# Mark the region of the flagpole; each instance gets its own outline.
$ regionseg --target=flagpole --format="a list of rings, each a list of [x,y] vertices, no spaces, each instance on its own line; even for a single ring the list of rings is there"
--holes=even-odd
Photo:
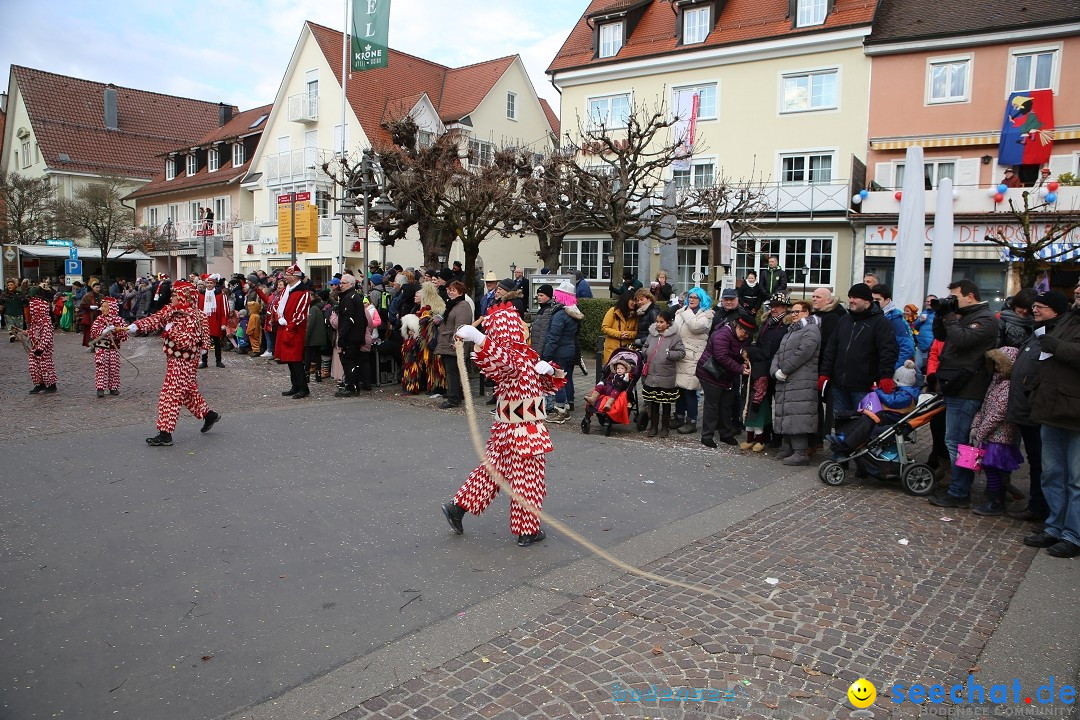
[[[346,137],[347,133],[346,112],[346,99],[347,77],[349,66],[349,0],[344,0],[343,51],[342,78],[341,87],[342,91],[341,102],[341,122],[342,126],[341,137],[340,157],[343,173],[342,198],[344,198],[347,190],[346,155]],[[339,272],[345,274],[344,257],[346,218],[342,215],[339,242]]]

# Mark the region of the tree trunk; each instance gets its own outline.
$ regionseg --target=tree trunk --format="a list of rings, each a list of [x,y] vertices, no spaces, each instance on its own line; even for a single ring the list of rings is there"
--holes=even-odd
[[[537,255],[542,262],[543,266],[553,273],[558,271],[561,265],[561,250],[564,237],[551,235],[543,231],[537,231],[538,244],[539,248]]]
[[[611,286],[618,287],[622,284],[624,268],[624,246],[627,235],[621,232],[612,234],[612,253],[614,257],[614,262],[612,266],[610,282]],[[607,261],[606,256],[599,259],[603,263]]]

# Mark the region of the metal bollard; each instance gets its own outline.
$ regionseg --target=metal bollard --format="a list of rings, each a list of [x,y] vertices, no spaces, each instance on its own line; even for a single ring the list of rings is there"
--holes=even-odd
[[[604,349],[604,344],[606,340],[606,336],[602,334],[597,337],[597,348],[595,364],[595,371],[596,375],[595,382],[598,383],[602,380],[604,365],[603,361]]]

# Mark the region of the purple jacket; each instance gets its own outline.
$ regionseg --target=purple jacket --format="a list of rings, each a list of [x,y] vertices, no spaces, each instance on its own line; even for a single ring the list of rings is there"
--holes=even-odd
[[[742,351],[749,345],[749,337],[741,342],[736,336],[734,327],[724,324],[711,333],[704,350],[698,362],[695,375],[702,382],[725,389],[733,388],[743,373]],[[709,358],[713,358],[722,371],[722,376],[718,378],[706,371],[703,366]]]

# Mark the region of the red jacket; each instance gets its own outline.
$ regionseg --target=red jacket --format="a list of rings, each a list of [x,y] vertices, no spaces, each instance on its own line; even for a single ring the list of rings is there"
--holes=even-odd
[[[304,345],[306,337],[308,310],[310,293],[302,288],[297,284],[292,291],[288,293],[283,311],[279,317],[285,319],[286,324],[282,325],[276,320],[276,332],[274,344],[274,357],[283,362],[302,362],[304,357]],[[276,316],[276,301],[272,314]]]
[[[226,324],[226,308],[225,306],[228,301],[225,295],[219,291],[215,291],[215,310],[211,315],[206,315],[210,337],[223,337],[222,326]],[[205,293],[198,293],[198,305],[201,312],[206,303]]]

